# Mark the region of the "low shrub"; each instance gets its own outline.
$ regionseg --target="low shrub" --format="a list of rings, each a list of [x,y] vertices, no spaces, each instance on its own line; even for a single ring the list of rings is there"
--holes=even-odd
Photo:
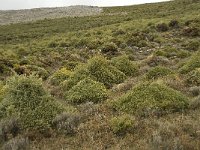
[[[30,149],[29,144],[30,143],[28,139],[29,138],[18,137],[13,139],[12,139],[3,145],[2,150],[26,150]]]
[[[197,97],[191,100],[189,104],[190,104],[189,107],[190,105],[190,109],[198,109],[200,106],[200,96],[197,96]]]
[[[169,75],[173,73],[173,71],[168,68],[160,66],[159,66],[152,68],[146,75],[147,79],[157,79],[161,77],[163,77]]]
[[[62,82],[68,79],[72,74],[73,73],[69,70],[65,68],[61,68],[61,69],[56,71],[51,77],[50,75],[50,80],[51,84],[56,85],[58,85]]]
[[[105,53],[113,55],[114,54],[117,52],[118,52],[118,48],[117,45],[111,42],[112,43],[108,43],[104,44],[101,50],[102,53]]]
[[[200,68],[200,52],[197,52],[193,54],[190,58],[179,70],[180,73],[185,74],[196,69],[196,68]]]
[[[56,116],[53,121],[53,125],[56,129],[57,130],[61,133],[64,133],[66,135],[72,135],[76,132],[76,128],[77,128],[80,122],[80,118],[81,120],[80,116],[77,116],[79,115],[63,112],[65,113],[62,113]]]
[[[196,96],[200,95],[200,87],[198,86],[192,86],[194,87],[190,87],[189,92],[190,92],[192,96]]]
[[[164,85],[154,82],[152,83],[146,83],[140,84],[134,87],[134,88],[112,103],[113,108],[117,110],[123,111],[129,113],[136,114],[141,112],[145,113],[144,111],[148,110],[153,111],[166,111],[168,112],[179,111],[185,108],[187,108],[188,104],[188,100],[186,96],[185,96],[179,92]]]
[[[129,60],[128,56],[124,55],[123,56],[115,57],[111,60],[112,65],[114,66],[126,75],[129,76],[133,76],[137,75],[139,71],[138,70],[138,66],[131,61]]]
[[[156,29],[157,27],[157,31],[161,32],[165,32],[169,30],[169,28],[167,24],[165,23],[160,23],[162,24],[157,24]]]
[[[101,83],[95,81],[89,78],[85,78],[85,79],[78,82],[78,84],[73,87],[67,92],[65,94],[65,99],[73,103],[77,103],[92,102],[96,103],[105,100],[107,97],[107,92],[105,86]]]
[[[176,20],[171,20],[169,23],[169,27],[174,28],[178,28],[179,26],[179,22]]]
[[[183,45],[187,50],[192,51],[197,51],[198,50],[200,46],[200,42],[197,40],[190,40],[185,44]]]
[[[200,86],[200,68],[198,68],[194,70],[187,74],[187,79],[186,80],[187,84],[195,86]]]
[[[134,118],[132,116],[128,115],[120,115],[122,116],[113,117],[110,121],[110,126],[113,132],[118,135],[122,135],[126,133],[128,131],[132,129],[134,125]]]
[[[42,78],[43,79],[47,79],[47,78],[49,75],[48,70],[47,72],[44,68],[36,66],[37,65],[25,65],[19,66],[21,65],[15,65],[14,68],[15,72],[20,75],[24,74],[26,75],[35,74]]]
[[[0,123],[0,141],[4,142],[8,140],[8,137],[10,133],[13,137],[15,137],[19,134],[20,130],[20,126],[19,119],[17,118],[13,118],[15,117],[12,118],[2,119]]]
[[[149,56],[145,61],[150,67],[154,67],[160,65],[164,65],[162,66],[169,65],[170,65],[170,62],[168,58],[162,56],[158,56],[154,54],[154,55]]]
[[[9,115],[12,116],[18,116],[22,125],[22,128],[43,130],[49,128],[53,119],[57,114],[62,112],[64,109],[47,93],[42,84],[42,81],[36,77],[32,75],[28,76],[20,76],[16,75],[8,80],[6,85],[7,87],[7,91],[5,97],[3,101],[9,101],[9,105],[7,105],[7,107],[5,111],[10,111]],[[8,109],[13,108],[10,110]]]
[[[188,51],[180,49],[178,49],[170,47],[165,47],[167,48],[161,49],[156,51],[155,54],[158,56],[163,56],[169,58],[185,58],[191,55],[190,54]]]
[[[182,30],[182,34],[185,36],[194,37],[196,37],[200,35],[200,29],[197,27],[193,27],[189,26],[191,27],[186,27]]]

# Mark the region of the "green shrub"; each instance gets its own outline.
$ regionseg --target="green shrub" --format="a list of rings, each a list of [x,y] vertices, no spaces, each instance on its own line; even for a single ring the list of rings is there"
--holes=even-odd
[[[120,71],[115,67],[110,64],[109,64],[108,60],[101,56],[97,56],[89,60],[87,64],[87,68],[91,76],[99,82],[104,83],[105,86],[110,87],[114,84],[120,83],[124,81],[126,79],[126,75],[122,72]]]
[[[78,82],[78,84],[73,87],[67,92],[65,94],[65,99],[73,103],[79,103],[90,102],[94,102],[96,103],[105,100],[107,98],[107,94],[105,86],[101,83],[95,81],[89,78],[85,78],[85,79]]]
[[[179,71],[184,74],[189,72],[197,68],[200,68],[200,52],[195,52],[197,53],[194,53],[188,61],[181,67]]]
[[[67,91],[71,89],[74,86],[80,81],[86,78],[91,76],[87,68],[87,65],[85,64],[79,64],[77,67],[76,66],[74,71],[68,80],[63,81],[60,85],[63,90],[63,91]]]
[[[112,104],[115,109],[129,113],[135,114],[140,113],[147,113],[144,111],[168,111],[166,112],[177,111],[182,110],[188,106],[188,99],[184,95],[179,92],[168,87],[162,84],[159,84],[154,82],[152,83],[146,83],[140,84],[136,86],[131,90],[129,92],[125,94],[117,100],[112,103]]]
[[[9,103],[5,111],[9,112],[10,107],[11,109],[9,115],[17,115],[19,118],[21,122],[23,128],[34,129],[41,129],[41,130],[49,128],[53,119],[57,114],[62,112],[64,109],[60,107],[58,103],[56,103],[54,99],[51,97],[49,95],[45,90],[42,84],[42,83],[43,82],[34,76],[32,75],[27,77],[25,76],[15,76],[9,79],[7,82],[6,87],[7,85],[7,90],[4,101],[10,102]]]
[[[126,75],[129,76],[133,76],[137,75],[139,71],[138,70],[138,66],[131,61],[129,60],[128,56],[124,55],[123,56],[115,57],[111,60],[111,62],[113,65],[114,66],[121,71]]]
[[[200,42],[197,40],[189,40],[186,44],[182,45],[185,46],[186,49],[192,51],[197,51],[198,50],[200,46]]]
[[[174,48],[172,47],[167,47],[163,49],[161,49],[156,51],[155,54],[158,56],[164,56],[168,58],[178,57],[179,58],[185,58],[191,55],[190,54],[188,51]]]
[[[122,116],[114,117],[110,120],[110,124],[112,131],[116,134],[124,134],[133,127],[134,123],[134,121],[133,117],[132,117],[129,115],[120,115]]]
[[[101,50],[102,54],[103,53],[116,54],[114,53],[118,52],[118,48],[116,44],[111,42],[112,43],[108,43],[104,44]]]
[[[71,76],[72,72],[69,70],[65,68],[61,68],[61,69],[56,71],[50,78],[50,80],[51,84],[56,85],[58,85],[62,82],[66,80]]]
[[[157,79],[161,77],[163,77],[169,75],[173,73],[173,71],[165,67],[159,66],[152,68],[146,75],[147,79]]]
[[[198,86],[200,85],[200,68],[198,68],[194,70],[189,73],[188,73],[186,81],[189,85]]]

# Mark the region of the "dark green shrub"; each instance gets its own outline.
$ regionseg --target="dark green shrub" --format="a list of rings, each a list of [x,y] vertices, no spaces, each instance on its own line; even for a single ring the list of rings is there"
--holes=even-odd
[[[129,76],[133,76],[137,75],[139,71],[138,70],[138,66],[131,61],[129,60],[128,56],[124,55],[123,56],[115,57],[111,60],[111,62],[113,65],[114,66],[121,71],[126,75]]]
[[[50,48],[54,48],[58,46],[60,44],[54,41],[52,41],[48,43],[48,47]]]
[[[169,30],[169,28],[167,24],[165,23],[160,23],[162,24],[157,24],[156,29],[157,27],[157,31],[161,32],[165,32]]]
[[[101,83],[95,81],[89,78],[84,78],[86,79],[82,80],[79,82],[67,92],[65,94],[65,99],[73,103],[79,103],[90,102],[94,102],[96,103],[105,100],[107,97],[107,92],[105,86]]]
[[[111,42],[112,43],[108,43],[104,44],[101,50],[102,53],[106,53],[111,54],[111,55],[116,53],[117,51],[118,53],[118,49],[117,45]]]
[[[61,68],[61,69],[56,71],[50,78],[50,80],[51,84],[56,85],[58,85],[62,82],[68,79],[72,74],[73,73],[69,70],[65,68]]]
[[[153,82],[154,83],[146,83],[140,84],[136,86],[131,90],[129,92],[125,94],[117,100],[112,103],[114,104],[112,104],[115,109],[129,113],[135,114],[140,113],[147,113],[144,111],[166,111],[168,112],[179,111],[187,107],[188,105],[188,99],[184,95],[179,92],[164,85]]]
[[[169,27],[174,28],[178,28],[179,26],[179,22],[176,20],[171,20],[169,23]]]
[[[189,85],[198,86],[200,86],[200,68],[198,68],[194,70],[189,73],[188,73],[186,81]]]
[[[43,82],[34,76],[32,75],[27,77],[25,76],[15,76],[8,80],[6,86],[7,86],[7,90],[4,101],[9,101],[9,105],[7,106],[6,111],[9,111],[10,107],[13,108],[9,114],[10,115],[17,115],[19,118],[21,122],[22,126],[22,128],[35,129],[39,129],[41,130],[49,128],[53,119],[57,114],[62,112],[64,109],[51,97],[49,95],[45,90],[42,84],[42,83]]]
[[[133,116],[132,118],[130,115],[120,115],[122,116],[114,117],[110,120],[110,125],[112,130],[115,134],[122,135],[126,133],[126,132],[132,128],[133,128],[134,122]]]
[[[165,67],[159,66],[152,68],[146,75],[147,79],[157,79],[161,77],[163,77],[169,75],[173,73],[173,71]]]

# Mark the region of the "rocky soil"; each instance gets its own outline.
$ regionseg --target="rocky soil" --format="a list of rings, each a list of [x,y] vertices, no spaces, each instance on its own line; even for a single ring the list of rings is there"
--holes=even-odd
[[[0,11],[0,25],[10,24],[12,23],[27,22],[45,19],[50,19],[66,17],[71,16],[71,17],[80,16],[84,16],[97,15],[101,13],[102,12],[102,8],[90,6],[71,6],[67,7],[63,7],[47,8],[40,8],[30,9],[20,10],[16,10]]]

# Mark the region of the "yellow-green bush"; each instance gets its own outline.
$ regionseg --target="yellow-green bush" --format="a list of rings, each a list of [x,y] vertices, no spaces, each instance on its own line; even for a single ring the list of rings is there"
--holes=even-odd
[[[60,85],[63,90],[66,91],[70,90],[73,86],[74,86],[80,81],[88,77],[90,77],[90,74],[87,68],[87,65],[85,64],[81,64],[79,65],[75,68],[75,69],[73,73],[68,80],[63,81]]]
[[[72,74],[73,73],[69,70],[65,68],[61,68],[61,69],[56,71],[50,78],[50,80],[51,84],[56,85],[58,85],[62,82],[68,79]]]
[[[102,83],[104,83],[105,86],[110,87],[113,85],[111,84],[115,84],[123,82],[126,79],[126,75],[115,67],[110,64],[109,64],[108,60],[101,56],[96,56],[98,57],[94,57],[88,61],[87,66],[87,68],[90,74],[98,81]]]
[[[110,121],[110,126],[112,130],[115,134],[121,134],[119,135],[124,134],[127,133],[125,132],[131,129],[132,127],[133,129],[134,123],[134,118],[132,116],[125,114],[127,115],[116,116],[118,117],[113,117]]]
[[[188,61],[181,67],[179,71],[184,74],[189,72],[197,68],[200,68],[200,52],[195,52],[197,53],[194,53]]]
[[[173,71],[168,68],[160,66],[159,66],[152,68],[146,75],[147,79],[158,79],[159,77],[163,77],[169,75],[173,73]]]
[[[137,75],[139,71],[138,70],[138,66],[136,64],[129,60],[128,56],[124,55],[123,56],[115,57],[111,60],[112,65],[114,66],[121,71],[126,75],[129,76],[133,76]]]
[[[32,75],[27,77],[25,76],[15,76],[11,78],[7,81],[6,87],[7,91],[5,97],[3,101],[6,104],[4,110],[5,110],[7,115],[13,115],[18,116],[21,122],[23,128],[34,129],[38,129],[42,130],[50,127],[53,119],[57,114],[65,110],[47,93],[42,84],[42,81],[36,77]]]
[[[103,83],[106,87],[110,87],[114,84],[120,83],[124,81],[126,79],[126,75],[115,67],[110,64],[107,59],[101,56],[97,56],[87,60],[89,61],[85,64],[82,64],[76,67],[73,73],[70,78],[62,83],[61,86],[62,86],[64,90],[68,90],[78,83],[79,81],[85,79],[83,78],[89,77],[94,80]]]
[[[67,92],[65,94],[65,99],[70,102],[75,103],[92,102],[96,103],[105,100],[107,97],[107,92],[105,86],[101,83],[95,81],[89,78],[85,78],[79,82]]]
[[[156,111],[165,111],[169,112],[174,111],[179,111],[187,107],[188,105],[188,100],[186,96],[185,96],[181,93],[162,84],[159,84],[154,82],[152,83],[145,83],[137,85],[131,90],[129,92],[125,94],[117,100],[112,103],[112,104],[115,109],[129,113],[136,114],[139,112],[147,113],[143,111],[149,110]]]

